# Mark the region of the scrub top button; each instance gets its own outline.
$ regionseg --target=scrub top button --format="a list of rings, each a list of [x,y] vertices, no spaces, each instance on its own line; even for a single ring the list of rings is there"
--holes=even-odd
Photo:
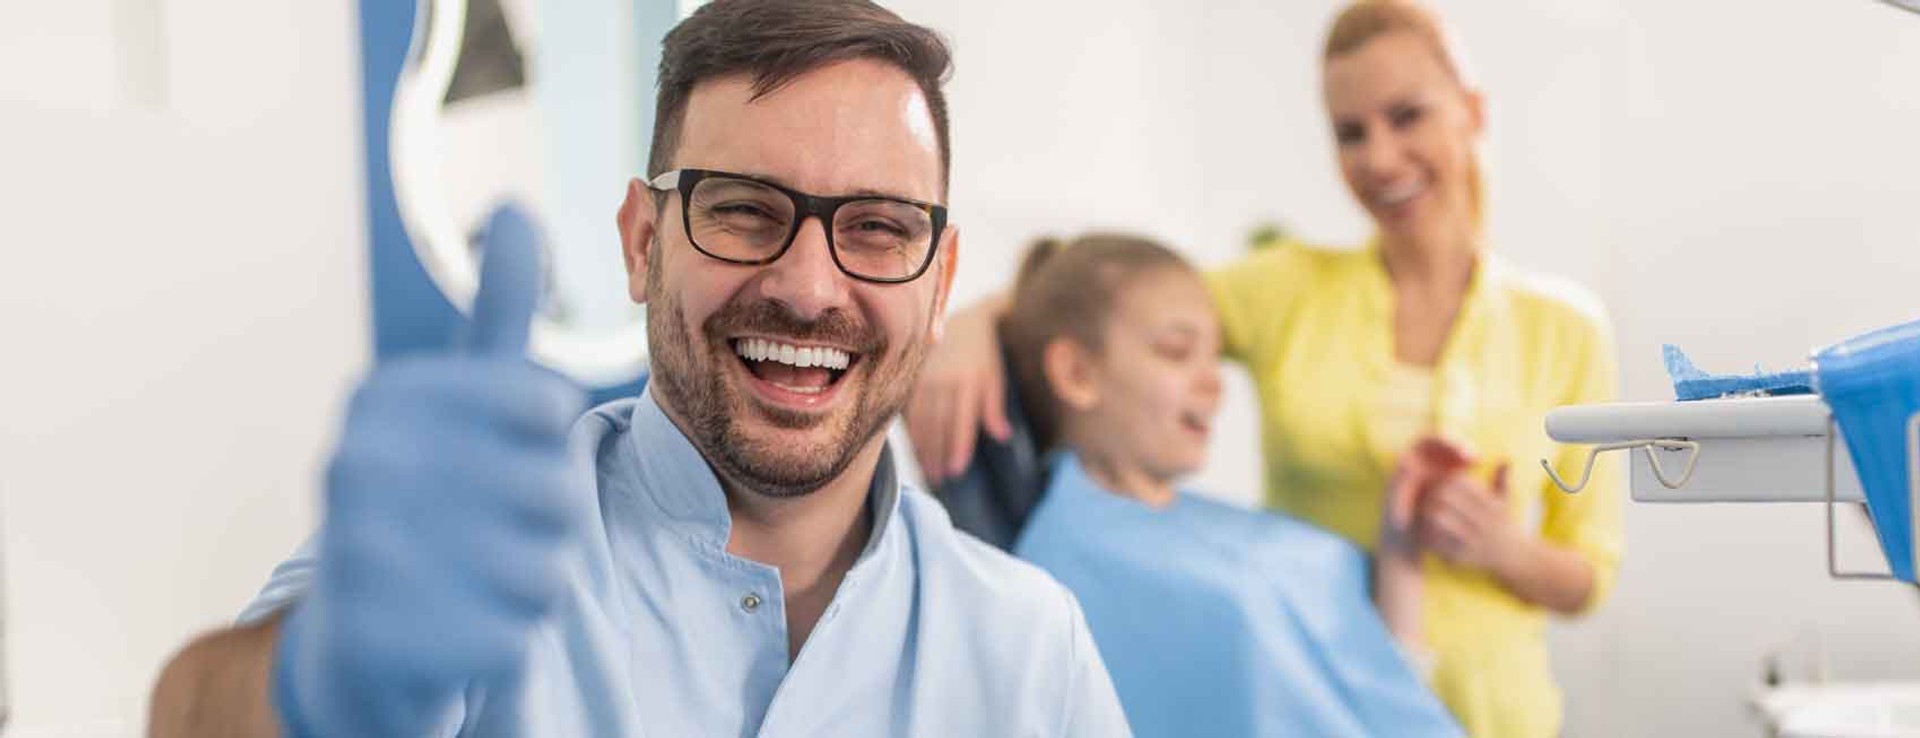
[[[756,612],[761,603],[761,599],[756,594],[748,593],[740,600],[740,605],[743,610],[748,613]]]

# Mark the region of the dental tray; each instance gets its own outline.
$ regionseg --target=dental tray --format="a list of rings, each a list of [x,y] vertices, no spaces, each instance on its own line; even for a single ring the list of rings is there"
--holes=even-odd
[[[1565,407],[1550,412],[1544,421],[1549,438],[1562,443],[1592,444],[1611,450],[1627,449],[1630,460],[1630,486],[1633,500],[1645,502],[1827,502],[1828,459],[1833,457],[1834,499],[1841,502],[1863,502],[1861,487],[1827,406],[1815,395],[1799,395],[1674,402],[1620,403]],[[1577,480],[1567,480],[1567,486],[1578,488]]]

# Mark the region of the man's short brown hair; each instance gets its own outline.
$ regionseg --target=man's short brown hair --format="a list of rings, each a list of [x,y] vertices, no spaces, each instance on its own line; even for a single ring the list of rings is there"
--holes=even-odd
[[[930,29],[910,23],[868,0],[716,0],[695,11],[665,36],[658,76],[658,97],[648,172],[650,178],[667,170],[678,146],[689,98],[697,84],[714,78],[743,73],[752,75],[754,98],[770,94],[801,75],[831,63],[861,58],[882,60],[901,69],[916,81],[927,101],[936,132],[944,186],[950,163],[949,123],[945,97],[941,88],[950,70],[951,53],[943,37]]]

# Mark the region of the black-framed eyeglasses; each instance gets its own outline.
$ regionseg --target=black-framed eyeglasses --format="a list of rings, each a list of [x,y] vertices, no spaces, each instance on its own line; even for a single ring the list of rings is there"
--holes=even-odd
[[[904,283],[919,278],[930,266],[949,213],[944,206],[907,199],[873,195],[826,197],[807,194],[748,175],[710,170],[685,168],[664,172],[646,183],[654,191],[680,193],[684,228],[695,249],[713,259],[741,265],[767,265],[779,259],[792,245],[804,221],[817,216],[823,224],[833,260],[844,273],[859,280],[880,283]]]

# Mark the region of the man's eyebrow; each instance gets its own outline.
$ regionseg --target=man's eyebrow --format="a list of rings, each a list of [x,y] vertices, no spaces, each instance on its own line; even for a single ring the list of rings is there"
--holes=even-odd
[[[796,189],[791,182],[779,176],[767,173],[749,169],[744,169],[737,173],[755,179],[781,186]]]
[[[845,196],[856,197],[872,197],[909,200],[916,201],[926,201],[926,198],[914,197],[894,192],[890,192],[868,188],[861,188],[845,194]]]
[[[867,187],[862,187],[846,193],[808,193],[828,197],[870,197],[907,200],[917,202],[934,202],[930,199],[919,197]],[[779,176],[756,171],[748,170],[740,173],[753,178],[798,191],[803,191],[784,178]]]

